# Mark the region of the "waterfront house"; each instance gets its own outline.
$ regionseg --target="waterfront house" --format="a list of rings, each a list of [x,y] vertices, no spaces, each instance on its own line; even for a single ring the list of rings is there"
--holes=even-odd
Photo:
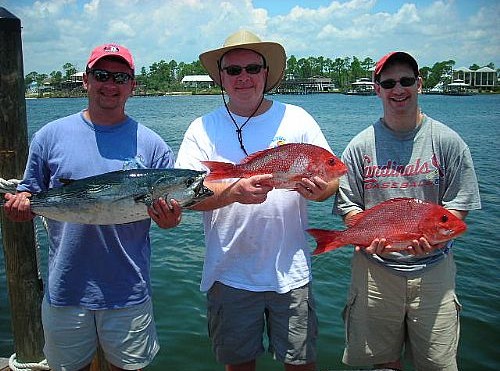
[[[462,80],[463,83],[468,85],[472,88],[483,90],[491,90],[495,89],[498,85],[497,73],[495,70],[488,67],[483,67],[476,70],[472,70],[465,67],[461,67],[453,71],[453,78],[454,82],[457,80]]]
[[[284,94],[304,94],[319,93],[336,92],[337,90],[331,78],[327,77],[316,77],[304,78],[298,79],[291,76],[287,76],[280,84],[275,90],[277,93]]]
[[[215,83],[214,82],[209,75],[187,75],[182,78],[181,83],[186,87],[198,89],[196,88],[211,88],[215,87]]]
[[[369,78],[360,78],[351,84],[351,88],[344,93],[347,95],[375,95],[374,82]]]

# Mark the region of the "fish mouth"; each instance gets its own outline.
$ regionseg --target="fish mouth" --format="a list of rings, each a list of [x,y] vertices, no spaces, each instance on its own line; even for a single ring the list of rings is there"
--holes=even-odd
[[[211,196],[215,193],[214,192],[205,186],[201,180],[198,185],[194,188],[194,192],[195,196],[188,203],[183,206],[185,207],[190,207]]]
[[[214,192],[210,189],[206,187],[203,183],[204,182],[200,182],[199,186],[196,187],[197,198],[203,199],[211,196],[214,195]]]
[[[342,169],[338,171],[336,177],[338,178],[344,175],[348,172],[347,168],[343,169]]]
[[[466,231],[466,227],[462,226],[458,226],[455,228],[439,228],[439,234],[443,237],[443,241],[448,241],[449,239],[457,237],[462,234]]]

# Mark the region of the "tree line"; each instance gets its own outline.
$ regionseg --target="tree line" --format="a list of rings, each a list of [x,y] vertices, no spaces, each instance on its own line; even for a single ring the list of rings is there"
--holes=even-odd
[[[355,56],[334,59],[321,57],[297,58],[292,54],[288,59],[285,76],[286,79],[305,79],[315,77],[331,78],[333,83],[341,90],[348,89],[351,83],[360,78],[370,78],[376,62],[368,57],[362,60]],[[136,71],[136,78],[139,88],[151,92],[164,92],[175,91],[184,89],[181,83],[182,78],[187,75],[203,75],[207,72],[198,60],[190,63],[160,60],[159,62],[155,62],[147,68],[143,66],[140,71]],[[70,63],[65,63],[62,67],[62,71],[52,71],[49,75],[32,71],[25,76],[25,83],[27,88],[35,81],[39,87],[48,82],[53,88],[63,88],[65,82],[71,80],[71,76],[78,71],[77,67]],[[441,82],[448,83],[452,81],[452,74],[455,64],[454,59],[435,63],[432,67],[425,66],[420,68],[420,73],[424,81],[424,88],[431,88]],[[474,63],[468,68],[474,71],[482,67]],[[490,63],[486,66],[495,69],[494,63]],[[496,69],[498,75],[500,69]]]

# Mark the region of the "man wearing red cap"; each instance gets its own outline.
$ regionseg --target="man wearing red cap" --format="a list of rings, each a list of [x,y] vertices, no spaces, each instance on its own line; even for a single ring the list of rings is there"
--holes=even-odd
[[[137,370],[149,365],[159,348],[151,304],[149,219],[120,225],[89,225],[60,222],[46,219],[49,244],[48,276],[45,296],[42,305],[42,317],[45,339],[44,351],[51,370],[88,370],[99,343],[113,370]],[[48,123],[35,134],[32,140],[25,175],[15,195],[6,194],[5,214],[14,221],[27,221],[34,217],[30,210],[29,199],[30,194],[61,186],[60,178],[79,179],[112,171],[139,167],[156,168],[168,168],[174,166],[174,154],[160,136],[125,114],[125,104],[135,87],[133,57],[125,47],[113,43],[95,47],[87,63],[84,84],[88,94],[88,107],[80,112]],[[172,201],[172,210],[164,200],[157,200],[148,211],[151,218],[162,228],[174,227],[180,222],[181,210],[177,202]]]
[[[342,159],[348,167],[348,176],[341,178],[334,211],[343,216],[348,226],[355,215],[386,200],[401,197],[415,198],[441,205],[463,219],[470,210],[481,208],[478,185],[469,149],[458,134],[443,124],[425,115],[419,108],[418,95],[422,85],[416,60],[406,52],[392,52],[381,58],[376,66],[374,76],[376,92],[383,105],[383,117],[353,138],[343,153]],[[452,252],[453,241],[431,246],[425,238],[413,241],[411,245],[399,251],[392,250],[382,235],[365,248],[357,246],[353,255],[351,286],[347,303],[343,315],[346,328],[346,345],[343,362],[353,366],[372,366],[402,369],[404,353],[410,354],[415,370],[457,370],[456,358],[459,332],[459,305],[455,292],[455,265]]]

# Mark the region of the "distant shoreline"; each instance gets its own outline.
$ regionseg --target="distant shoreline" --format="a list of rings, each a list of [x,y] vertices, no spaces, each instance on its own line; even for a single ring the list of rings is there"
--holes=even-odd
[[[201,93],[187,92],[166,92],[164,93],[140,94],[135,94],[131,97],[150,97],[173,96],[189,96],[220,95],[220,92]],[[33,94],[26,94],[25,97],[26,100],[39,99],[62,98],[87,98],[86,94],[81,95],[77,95],[59,94],[56,93],[52,94],[45,94],[40,96]],[[315,93],[301,94],[273,93],[269,95],[318,95],[341,94],[345,94],[341,92],[313,92]],[[500,94],[500,91],[497,92],[490,91],[486,92],[478,92],[471,95],[495,95]],[[439,93],[420,93],[423,95],[434,95],[453,96],[453,94]]]

